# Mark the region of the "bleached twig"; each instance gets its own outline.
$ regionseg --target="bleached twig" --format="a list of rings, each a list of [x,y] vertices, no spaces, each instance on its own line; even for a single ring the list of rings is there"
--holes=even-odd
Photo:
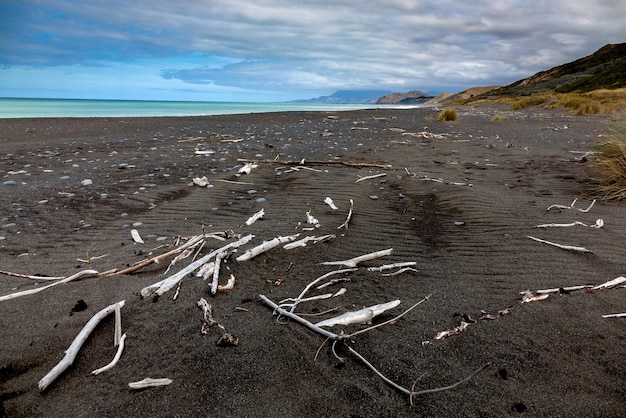
[[[550,211],[551,209],[568,210],[574,209],[584,213],[587,213],[593,207],[596,202],[595,198],[590,205],[585,209],[581,209],[577,208],[574,206],[577,200],[577,198],[573,200],[573,202],[568,206],[555,204],[548,207],[546,211]]]
[[[407,268],[402,268],[394,272],[390,273],[386,273],[380,274],[384,277],[389,277],[398,275],[408,271],[419,272],[418,270],[410,267],[405,267]]]
[[[385,173],[379,173],[379,174],[362,177],[359,178],[355,183],[376,178],[382,177],[388,175]]]
[[[564,245],[548,241],[531,236],[526,236],[529,238],[538,242],[544,243],[550,245],[563,249],[578,252],[587,253],[591,253],[593,252],[583,247],[572,246]]]
[[[306,212],[307,222],[307,223],[312,225],[316,228],[322,227],[318,219],[311,215],[310,210]]]
[[[602,315],[602,318],[611,318],[626,317],[626,313],[618,313],[616,314],[608,314]]]
[[[609,289],[619,285],[626,282],[626,277],[622,276],[619,276],[619,277],[601,284],[593,287],[592,290],[594,290]]]
[[[521,303],[527,303],[531,302],[544,300],[548,298],[549,297],[549,293],[538,294],[536,295],[531,292],[531,291],[527,290],[527,291],[522,292],[522,299]]]
[[[400,300],[395,300],[390,302],[375,305],[356,311],[350,311],[338,316],[321,321],[315,324],[317,327],[331,327],[335,325],[345,325],[370,322],[373,318],[387,310],[397,307],[401,303]]]
[[[249,260],[279,245],[293,241],[300,235],[298,234],[289,236],[280,236],[273,239],[269,241],[266,241],[259,245],[253,248],[248,250],[240,256],[235,259],[240,262]]]
[[[136,390],[149,388],[168,385],[174,381],[168,378],[159,378],[155,379],[151,378],[146,378],[136,382],[132,382],[128,384],[129,387]]]
[[[577,286],[572,286],[560,288],[556,288],[542,289],[536,291],[535,293],[540,294],[555,293],[559,293],[562,291],[570,292],[584,289],[592,287],[592,285],[579,285]],[[521,292],[522,295],[526,292]]]
[[[350,205],[346,220],[342,224],[337,227],[338,230],[342,228],[344,228],[348,229],[348,225],[351,219],[353,211],[353,208],[354,204],[353,199],[350,199]]]
[[[231,290],[234,288],[235,282],[236,280],[234,275],[232,274],[230,274],[230,276],[228,280],[226,285],[218,285],[218,289],[216,290],[221,291]]]
[[[604,224],[604,223],[602,219],[597,219],[595,224],[591,225],[589,225],[579,221],[577,221],[570,223],[558,224],[556,223],[537,225],[536,228],[563,227],[567,227],[578,226],[576,225],[587,227],[599,229],[600,227],[601,229]]]
[[[250,217],[246,220],[245,224],[249,226],[251,225],[259,219],[261,219],[264,215],[264,209],[261,209],[261,210],[257,212]]]
[[[239,174],[250,174],[251,170],[258,167],[258,164],[253,163],[251,162],[247,162],[249,163],[245,163],[238,171]]]
[[[125,301],[123,300],[112,305],[106,307],[94,315],[87,323],[73,341],[69,347],[65,352],[65,354],[61,361],[52,369],[39,381],[38,386],[40,391],[44,391],[51,383],[69,367],[71,366],[79,351],[82,346],[88,338],[91,333],[99,323],[103,319],[111,313],[115,311],[117,305],[123,308]]]
[[[215,295],[217,291],[218,287],[218,283],[221,261],[222,259],[226,257],[227,253],[228,252],[221,252],[217,254],[216,253],[214,264],[212,280],[211,289],[210,288],[211,294]]]
[[[310,242],[317,243],[327,241],[336,237],[333,233],[328,235],[320,236],[321,237],[312,236],[308,236],[296,241],[287,244],[282,247],[287,250],[288,250],[300,247],[305,247]]]
[[[3,301],[12,299],[23,296],[34,294],[60,284],[67,283],[74,280],[87,277],[92,277],[99,274],[97,270],[84,270],[75,274],[45,286],[38,288],[31,289],[13,293],[6,295],[0,297],[0,302]]]
[[[373,267],[368,267],[367,271],[374,272],[382,272],[382,271],[396,268],[414,266],[418,264],[415,262],[400,262],[398,263],[389,264]]]
[[[333,266],[334,265],[345,266],[351,268],[356,267],[359,263],[371,260],[390,255],[394,249],[390,248],[391,249],[382,250],[367,254],[352,258],[352,259],[338,261],[326,262],[320,263],[323,265]]]
[[[294,304],[291,307],[290,312],[294,312],[295,308],[296,308],[297,304],[301,302],[305,294],[314,286],[321,281],[331,276],[336,274],[349,273],[353,272],[357,270],[356,268],[351,268],[347,269],[342,269],[333,271],[325,274],[319,277],[307,285],[302,291],[298,297],[294,300]]]
[[[121,357],[122,354],[124,349],[126,334],[124,333],[120,338],[117,351],[113,359],[110,363],[103,367],[92,371],[92,375],[97,375],[101,373],[110,369],[116,365]]]

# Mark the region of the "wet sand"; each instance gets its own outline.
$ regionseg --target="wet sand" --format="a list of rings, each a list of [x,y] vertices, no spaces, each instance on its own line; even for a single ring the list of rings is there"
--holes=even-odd
[[[175,288],[158,298],[141,298],[139,291],[189,265],[191,258],[180,261],[165,274],[170,258],[127,275],[87,278],[53,287],[35,294],[0,302],[0,416],[381,416],[626,416],[626,321],[601,315],[626,311],[624,288],[553,295],[541,301],[520,304],[522,291],[601,283],[625,274],[626,214],[623,204],[599,201],[588,211],[546,209],[555,204],[586,208],[592,201],[583,195],[591,163],[579,159],[605,138],[609,116],[574,117],[559,109],[511,111],[501,107],[460,108],[457,122],[438,122],[435,109],[284,113],[175,118],[77,118],[0,120],[0,270],[31,275],[68,276],[89,267],[100,272],[123,268],[164,252],[175,237],[227,231],[234,236],[254,234],[255,239],[225,261],[219,283],[224,284],[231,273],[237,278],[234,289],[211,296],[208,281],[186,276],[174,301]],[[374,324],[390,319],[429,294],[431,299],[395,322],[355,337],[348,343],[390,379],[407,388],[424,389],[450,385],[486,364],[486,369],[455,390],[408,399],[339,346],[340,363],[322,337],[294,322],[280,323],[259,297],[260,293],[275,301],[297,296],[308,283],[338,267],[321,265],[393,247],[390,256],[363,263],[346,281],[310,295],[346,289],[345,295],[300,304],[296,313],[320,313],[336,307],[335,312],[307,318],[313,321],[399,298],[402,305],[375,318]],[[71,368],[41,394],[36,383],[56,364],[86,322],[100,309],[125,299],[121,315],[127,346],[117,366],[95,377],[90,373],[113,359],[113,316],[107,317],[86,342]],[[234,257],[265,240],[298,233],[305,235],[336,234],[332,240],[289,251],[278,247],[249,261],[237,262]],[[196,305],[201,296],[213,305],[215,319],[240,340],[237,347],[217,347],[218,330],[201,336],[202,312]],[[0,296],[49,283],[0,274]],[[415,269],[394,276],[368,271],[367,266],[416,261]],[[237,175],[242,159],[269,160],[305,160],[305,169],[266,160],[247,175]],[[174,379],[169,386],[133,392],[127,384],[148,377]],[[603,218],[605,227],[535,228],[539,224],[580,222],[592,224]],[[571,252],[528,239],[528,235],[558,243],[588,248],[592,253]],[[437,341],[436,334],[456,327],[463,321],[471,323],[464,331]],[[237,238],[207,241],[197,258]],[[348,229],[337,229],[345,220],[351,198],[355,208]],[[249,226],[244,221],[262,208],[266,216]],[[322,226],[307,232],[307,210]],[[332,327],[332,331],[350,333],[367,325]],[[211,187],[193,186],[192,178],[206,176]],[[146,243],[134,243],[129,232],[135,227]],[[339,208],[335,211],[323,202],[328,195]],[[385,173],[379,177],[357,182],[358,178]],[[329,164],[310,163],[306,160],[333,161]],[[359,167],[339,163],[381,165]]]

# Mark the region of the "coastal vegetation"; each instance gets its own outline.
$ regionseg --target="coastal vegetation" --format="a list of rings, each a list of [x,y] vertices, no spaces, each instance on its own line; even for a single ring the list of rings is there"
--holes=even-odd
[[[626,198],[626,114],[621,114],[619,119],[612,123],[608,140],[597,147],[594,154],[595,158],[591,180],[592,187],[591,194],[606,200],[622,200]]]
[[[443,110],[439,113],[438,120],[441,121],[456,121],[458,118],[457,112],[453,109],[448,108]]]

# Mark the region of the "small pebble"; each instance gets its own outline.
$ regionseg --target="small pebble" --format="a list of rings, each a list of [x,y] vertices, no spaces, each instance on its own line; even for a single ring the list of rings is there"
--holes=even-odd
[[[141,222],[135,222],[131,225],[134,227],[138,227],[143,225],[143,223]]]
[[[157,237],[156,240],[157,241],[163,241],[168,239],[168,237],[164,236],[159,236],[161,237]]]
[[[13,180],[8,180],[3,182],[3,185],[17,185],[17,182]]]
[[[373,200],[378,200],[378,196],[376,195],[370,195],[369,198]]]
[[[252,190],[248,190],[247,193],[250,194],[256,194],[257,192],[257,190],[251,189]]]
[[[3,227],[1,228],[5,229],[15,227],[18,225],[15,223],[8,223],[1,226]]]
[[[258,198],[255,200],[257,203],[261,203],[266,202],[266,199],[262,197]]]
[[[81,182],[81,185],[86,186],[92,185],[93,183],[94,182],[90,179],[86,179]]]
[[[63,176],[58,179],[63,180],[67,180],[71,178],[68,176]]]
[[[465,225],[465,222],[461,221],[455,221],[454,224],[456,226],[460,226]]]

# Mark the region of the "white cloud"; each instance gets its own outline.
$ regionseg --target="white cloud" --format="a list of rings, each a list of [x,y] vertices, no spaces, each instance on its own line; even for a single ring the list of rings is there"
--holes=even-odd
[[[152,70],[151,85],[154,89],[178,89],[181,83],[194,90],[204,86],[214,89],[244,89],[264,94],[279,89],[281,95],[315,91],[328,93],[341,88],[361,88],[437,90],[483,84],[504,84],[586,55],[606,44],[624,41],[623,18],[626,13],[626,3],[609,0],[478,0],[463,2],[455,0],[374,0],[363,2],[328,0],[179,0],[175,2],[168,0],[24,0],[0,6],[0,13],[7,24],[0,28],[0,63],[5,73],[30,66],[41,68],[70,65],[105,69],[97,72],[101,80],[106,78],[106,69],[117,68],[128,72],[137,71],[136,63],[153,63],[145,71]],[[111,76],[118,76],[119,72],[110,71]]]

